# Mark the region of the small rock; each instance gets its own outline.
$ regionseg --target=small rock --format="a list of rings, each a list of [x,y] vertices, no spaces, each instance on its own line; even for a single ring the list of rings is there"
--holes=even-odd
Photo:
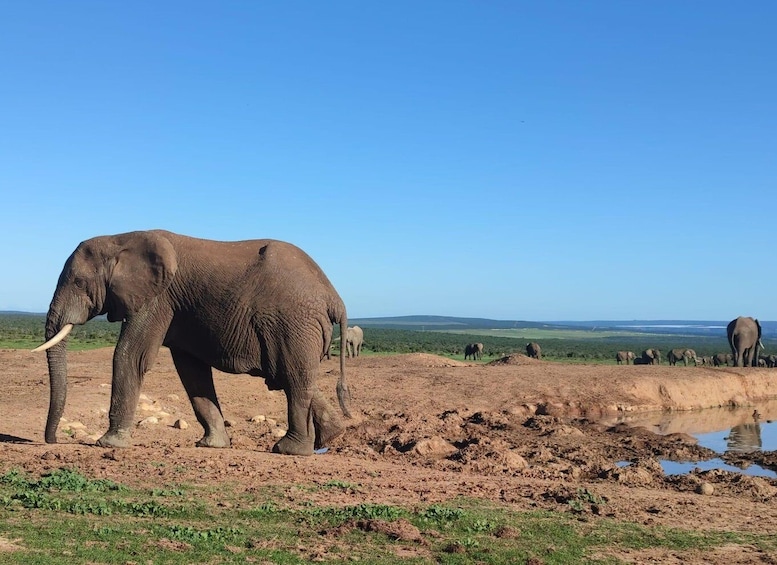
[[[714,489],[713,485],[708,482],[703,482],[697,486],[696,491],[699,494],[709,496],[714,493]]]
[[[176,394],[170,394],[166,396],[166,399],[172,401],[179,401],[180,399],[178,395]]]
[[[266,421],[266,416],[262,415],[257,415],[249,419],[250,422],[258,423],[256,422],[262,422]]]
[[[138,426],[142,426],[155,425],[159,423],[159,421],[157,417],[151,416],[146,418],[145,418],[138,423]]]
[[[277,425],[277,424],[276,420],[270,418],[266,418],[266,422],[271,426],[273,426]]]
[[[227,427],[233,427],[234,424],[232,420],[226,420],[225,418],[224,422],[224,426]]]
[[[412,451],[420,455],[433,456],[438,456],[443,457],[451,454],[457,451],[457,448],[437,435],[431,438],[418,441],[413,448]]]
[[[73,431],[82,430],[86,429],[86,426],[82,423],[78,421],[74,421],[67,424],[66,428],[71,430]]]
[[[174,428],[178,429],[185,430],[189,428],[189,425],[185,420],[181,419],[177,419],[173,425]]]
[[[286,430],[285,430],[281,428],[275,428],[271,432],[273,437],[279,437],[277,438],[284,437],[286,434]]]

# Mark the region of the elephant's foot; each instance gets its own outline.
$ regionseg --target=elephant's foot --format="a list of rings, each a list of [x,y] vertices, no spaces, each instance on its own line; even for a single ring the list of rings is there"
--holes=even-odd
[[[301,441],[293,438],[288,434],[282,438],[276,443],[272,449],[273,453],[277,453],[287,455],[291,455],[308,456],[313,454],[313,442],[308,440],[306,441]]]
[[[331,420],[324,422],[319,422],[314,417],[315,431],[316,431],[314,448],[318,449],[329,445],[333,439],[334,439],[344,433],[345,427],[340,420]]]
[[[110,430],[97,440],[96,445],[103,447],[124,448],[130,447],[130,439],[131,435],[129,432],[121,430],[117,431],[112,431]]]
[[[231,446],[231,439],[224,433],[213,433],[204,435],[201,439],[197,441],[195,445],[198,447],[227,448]]]

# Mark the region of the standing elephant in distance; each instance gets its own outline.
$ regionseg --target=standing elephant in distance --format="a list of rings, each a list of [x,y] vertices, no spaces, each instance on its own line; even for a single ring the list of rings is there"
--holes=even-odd
[[[773,354],[768,355],[762,355],[760,359],[764,361],[764,366],[768,368],[773,368],[777,367],[777,355]]]
[[[641,364],[648,364],[652,365],[661,363],[661,352],[657,349],[647,349],[642,352],[641,356],[643,363]]]
[[[526,353],[528,357],[540,360],[542,357],[541,348],[539,344],[535,342],[531,342],[526,344]]]
[[[364,340],[363,330],[358,326],[351,327],[348,327],[346,331],[346,352],[348,357],[355,357],[359,356]]]
[[[616,363],[619,365],[624,363],[628,365],[629,363],[634,361],[635,357],[634,353],[631,351],[618,351],[616,354]]]
[[[467,344],[465,347],[465,361],[470,357],[474,360],[480,360],[482,357],[484,347],[482,343],[475,343],[471,344]]]
[[[712,358],[713,365],[717,367],[722,365],[729,366],[729,364],[733,364],[733,355],[730,353],[717,353]]]
[[[698,365],[696,353],[693,349],[683,348],[676,349],[673,349],[668,352],[667,358],[671,366],[682,360],[685,366],[688,366],[689,361],[693,360],[694,365]]]
[[[742,317],[740,316],[728,324],[727,329],[727,336],[734,360],[734,366],[757,366],[760,351],[763,347],[761,340],[762,331],[761,326],[757,319],[750,317]]]
[[[230,443],[214,385],[212,370],[263,377],[269,390],[284,390],[287,401],[288,432],[273,447],[274,453],[308,455],[342,433],[345,426],[316,385],[321,361],[332,341],[334,323],[347,328],[346,309],[340,297],[320,267],[306,253],[291,244],[269,239],[232,242],[223,242],[192,238],[159,229],[96,237],[80,243],[64,264],[47,314],[45,332],[47,341],[34,351],[46,350],[50,383],[50,401],[45,433],[46,443],[55,443],[57,428],[65,406],[67,387],[67,336],[74,326],[106,313],[108,321],[122,323],[114,353],[108,430],[96,443],[104,447],[129,447],[143,377],[155,360],[160,346],[168,346],[177,372],[204,433],[197,446],[228,447]],[[345,355],[341,352],[337,394],[343,414],[350,418],[348,403],[350,397],[345,380]]]

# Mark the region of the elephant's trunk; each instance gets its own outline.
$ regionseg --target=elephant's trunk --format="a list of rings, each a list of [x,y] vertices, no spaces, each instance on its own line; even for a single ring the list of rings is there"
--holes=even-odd
[[[67,340],[65,339],[47,350],[47,359],[49,372],[50,386],[50,399],[48,415],[45,430],[45,439],[46,443],[57,443],[56,434],[59,423],[63,413],[67,394],[67,363],[66,350]]]

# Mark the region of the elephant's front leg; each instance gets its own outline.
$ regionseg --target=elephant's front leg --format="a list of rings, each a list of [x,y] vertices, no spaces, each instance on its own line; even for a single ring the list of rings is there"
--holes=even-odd
[[[230,447],[230,440],[226,432],[223,415],[217,399],[211,367],[183,351],[171,348],[172,357],[178,374],[190,400],[197,419],[204,429],[204,435],[196,444],[197,446],[212,447]]]
[[[149,324],[147,316],[138,316],[143,322],[124,321],[114,353],[111,396],[109,416],[109,429],[96,443],[104,447],[128,447],[134,425],[134,417],[140,393],[142,378],[154,361],[162,341],[161,326],[157,327],[155,332],[153,325]]]

